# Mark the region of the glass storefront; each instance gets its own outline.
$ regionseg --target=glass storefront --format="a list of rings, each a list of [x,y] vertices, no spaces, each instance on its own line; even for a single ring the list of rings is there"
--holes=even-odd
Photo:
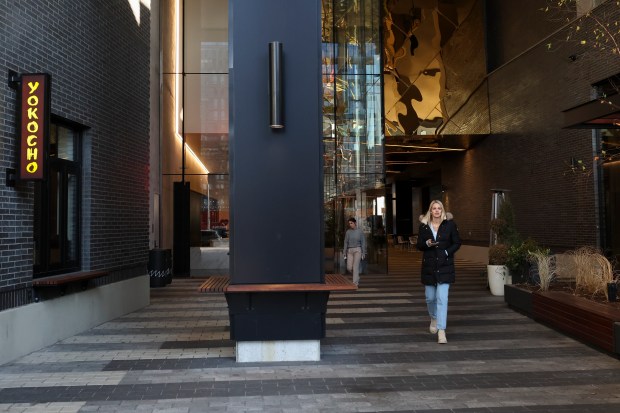
[[[396,220],[396,182],[406,175],[415,178],[410,172],[420,164],[426,169],[430,168],[431,153],[466,150],[462,148],[442,148],[438,138],[445,120],[444,96],[447,86],[442,49],[463,21],[475,14],[477,3],[471,0],[429,6],[394,0],[322,0],[322,121],[325,251],[325,272],[343,273],[342,246],[348,217],[355,217],[367,236],[370,273],[387,273],[387,234],[414,235],[417,221],[412,223],[430,197],[443,197],[443,187],[437,179],[412,184],[401,179],[399,215]],[[229,146],[228,0],[160,0],[160,17],[162,83],[161,104],[161,165],[163,177],[161,191],[161,248],[173,248],[173,183],[190,182],[191,248],[207,253],[226,248],[229,235]],[[602,162],[602,209],[606,214],[604,244],[611,254],[618,255],[617,225],[612,214],[617,205],[617,159],[615,155]],[[617,134],[612,134],[601,142],[608,154],[615,151]],[[203,264],[192,264],[192,273],[197,274],[218,270]]]
[[[380,26],[381,22],[380,1],[334,1],[324,0],[323,7],[322,35],[323,39],[323,91],[324,192],[326,259],[326,271],[342,272],[344,264],[342,247],[348,218],[354,217],[367,236],[369,272],[387,273],[387,261],[385,233],[385,204],[382,112],[382,84]]]
[[[229,178],[228,155],[229,122],[228,105],[228,0],[161,0],[162,86],[161,116],[162,146],[162,248],[171,248],[173,235],[173,182],[190,182],[190,223],[191,275],[225,272],[221,267],[222,251],[228,248],[229,208]],[[347,218],[354,215],[366,233],[369,247],[369,271],[386,273],[385,212],[383,153],[380,28],[380,5],[375,1],[368,0],[328,1],[323,2],[323,101],[324,185],[326,272],[342,272],[341,252]]]
[[[222,266],[222,255],[226,255],[228,247],[229,205],[228,132],[228,0],[165,0],[161,2],[162,63],[163,89],[161,107],[162,155],[162,235],[161,246],[171,249],[173,241],[173,212],[174,208],[173,189],[174,182],[190,182],[189,206],[190,216],[190,275],[201,275],[227,271]],[[213,264],[210,260],[212,253],[217,256]]]

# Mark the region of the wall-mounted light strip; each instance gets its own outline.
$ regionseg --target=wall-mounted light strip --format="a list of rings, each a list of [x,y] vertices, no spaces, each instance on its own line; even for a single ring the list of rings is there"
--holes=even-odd
[[[269,124],[271,128],[279,129],[284,127],[283,118],[283,113],[282,68],[282,43],[277,41],[269,42],[269,107],[270,113]]]
[[[388,165],[401,165],[420,164],[428,164],[431,162],[423,161],[386,161],[385,164]]]
[[[183,109],[181,103],[181,94],[179,82],[180,77],[179,73],[179,69],[181,66],[181,49],[180,45],[181,39],[181,13],[180,0],[176,0],[175,7],[176,20],[175,47],[175,82],[174,127],[174,134],[178,141],[183,145],[183,138],[180,131],[180,120],[182,116]],[[193,151],[189,145],[185,142],[184,146],[186,153],[188,153],[204,171],[207,175],[209,171],[198,156]]]
[[[426,150],[439,152],[446,151],[466,151],[466,149],[450,148],[432,147],[428,146],[406,145],[386,144],[383,146],[388,147],[396,147],[407,148],[422,149]]]

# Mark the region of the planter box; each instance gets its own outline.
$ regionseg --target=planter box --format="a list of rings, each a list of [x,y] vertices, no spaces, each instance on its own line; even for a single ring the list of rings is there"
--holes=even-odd
[[[505,302],[512,308],[523,313],[531,318],[586,343],[611,353],[620,354],[620,310],[612,307],[563,292],[549,291],[545,292],[537,291],[532,291],[512,285],[505,285]]]
[[[514,285],[506,284],[504,287],[504,299],[508,306],[513,309],[533,319],[532,310],[532,298],[533,294],[530,290]]]

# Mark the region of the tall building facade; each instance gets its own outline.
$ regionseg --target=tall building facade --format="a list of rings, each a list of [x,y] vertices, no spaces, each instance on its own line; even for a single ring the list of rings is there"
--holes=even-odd
[[[418,217],[433,199],[441,199],[455,216],[467,251],[483,251],[488,246],[492,191],[500,189],[510,194],[519,232],[558,252],[585,244],[602,248],[611,256],[620,255],[620,228],[615,213],[618,208],[618,66],[617,33],[606,46],[597,42],[596,21],[618,22],[620,11],[615,1],[571,0],[568,10],[543,11],[551,3],[545,0],[487,1],[322,0],[321,53],[322,127],[323,164],[323,195],[325,272],[343,272],[342,243],[347,218],[357,217],[369,244],[368,271],[387,274],[388,243],[416,235]],[[103,2],[0,2],[0,63],[8,80],[1,85],[0,162],[0,323],[7,321],[9,311],[34,308],[42,297],[32,282],[64,274],[103,271],[97,289],[134,282],[130,290],[142,297],[134,305],[148,303],[148,286],[144,285],[149,248],[172,249],[175,276],[202,276],[227,273],[231,232],[229,149],[230,120],[229,115],[229,2],[225,0],[115,0]],[[24,180],[19,176],[23,75],[45,73],[51,78],[49,127],[44,180]],[[286,187],[279,194],[265,193],[260,196],[267,207],[286,195]],[[187,196],[174,196],[179,183],[188,188]]]
[[[150,88],[150,9],[145,2],[118,0],[99,2],[33,1],[24,2],[0,1],[0,66],[5,80],[0,87],[0,145],[2,149],[0,155],[0,314],[2,361],[15,352],[32,351],[34,346],[57,341],[62,336],[148,304],[148,280],[146,273],[149,246]],[[102,274],[96,279],[48,287],[33,287],[33,283],[56,278],[61,274],[77,277],[86,274]],[[22,173],[23,162],[31,170],[37,168],[42,174],[38,178]],[[43,74],[48,81],[45,85],[29,74]],[[49,92],[36,97],[34,91],[48,87]],[[50,111],[45,115],[44,105],[48,105]]]

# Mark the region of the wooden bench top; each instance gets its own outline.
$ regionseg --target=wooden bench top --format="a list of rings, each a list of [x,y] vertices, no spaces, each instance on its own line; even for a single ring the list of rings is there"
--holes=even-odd
[[[48,287],[64,285],[76,282],[84,281],[101,277],[108,275],[110,273],[107,271],[86,271],[82,272],[76,272],[46,277],[38,279],[33,280],[33,287]]]
[[[229,285],[230,280],[228,276],[212,276],[199,287],[199,292],[212,293],[223,293],[270,292],[297,292],[320,291],[353,291],[357,290],[357,286],[350,281],[347,277],[337,274],[325,274],[325,283],[306,283],[284,284],[239,284]]]
[[[537,291],[536,294],[546,297],[551,300],[561,303],[569,304],[574,308],[581,310],[585,310],[600,317],[608,319],[612,321],[620,321],[620,309],[615,308],[604,304],[574,296],[573,295],[555,291]]]
[[[225,292],[226,288],[229,283],[229,276],[210,276],[204,283],[200,285],[199,290],[200,292],[221,293]]]

